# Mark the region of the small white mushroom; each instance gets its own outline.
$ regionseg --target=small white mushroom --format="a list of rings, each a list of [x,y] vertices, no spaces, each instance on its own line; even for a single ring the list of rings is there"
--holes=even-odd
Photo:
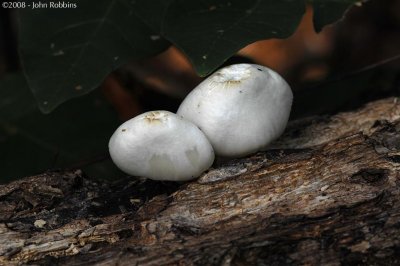
[[[112,136],[109,142],[109,149],[112,160],[121,170],[131,175],[141,176],[156,180],[182,181],[192,179],[197,177],[211,166],[214,160],[214,152],[211,145],[205,136],[195,125],[179,116],[167,111],[152,111],[140,115],[122,124],[115,132]]]
[[[197,125],[205,134],[211,143],[217,156],[236,157],[244,156],[262,149],[282,134],[286,126],[290,113],[293,97],[290,87],[280,75],[266,67],[253,64],[237,64],[220,69],[197,86],[185,99],[179,108],[177,114]]]

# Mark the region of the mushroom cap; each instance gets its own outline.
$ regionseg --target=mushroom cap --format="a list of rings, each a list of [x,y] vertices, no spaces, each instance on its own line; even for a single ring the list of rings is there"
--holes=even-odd
[[[141,176],[156,180],[183,181],[192,179],[197,177],[210,167],[214,160],[214,152],[211,145],[203,133],[192,123],[173,113],[166,111],[153,111],[142,114],[127,121],[120,126],[112,136],[109,142],[109,149],[112,160],[121,170],[131,175],[137,176]]]
[[[274,71],[266,67],[253,64],[237,64],[222,68],[214,73],[197,86],[184,100],[178,110],[177,114],[197,125],[205,134],[212,145],[217,155],[227,157],[237,157],[244,156],[262,149],[282,134],[289,118],[293,96],[291,89],[284,79]]]

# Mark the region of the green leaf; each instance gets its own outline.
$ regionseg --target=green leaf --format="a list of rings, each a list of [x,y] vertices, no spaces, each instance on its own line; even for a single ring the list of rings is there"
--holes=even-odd
[[[325,25],[331,24],[335,22],[343,17],[346,10],[352,5],[359,1],[353,0],[310,0],[313,6],[314,12],[313,19],[314,27],[316,32],[320,32]]]
[[[166,41],[156,36],[133,12],[133,8],[128,0],[99,0],[95,1],[76,1],[77,8],[62,8],[20,9],[20,16],[19,30],[20,53],[28,83],[42,111],[48,113],[67,100],[87,93],[97,87],[109,72],[131,59],[142,58],[160,52],[169,45]],[[49,5],[50,1],[40,1]]]
[[[167,1],[161,0],[137,0],[133,4],[136,14],[156,31],[183,51],[188,57],[200,75],[205,76],[218,67],[226,60],[243,47],[258,40],[273,38],[285,38],[291,35],[298,25],[305,11],[305,4],[303,0],[285,0],[273,1],[251,0],[246,1],[240,0],[218,0],[196,1],[174,0]]]
[[[201,76],[205,76],[223,64],[223,62],[247,45],[259,40],[274,38],[286,38],[295,31],[305,11],[305,0],[271,0],[267,1],[257,0],[210,0],[196,1],[174,0],[98,0],[95,4],[89,1],[76,1],[76,8],[62,8],[20,9],[20,52],[24,69],[29,85],[43,112],[48,113],[61,103],[67,100],[87,93],[97,87],[108,73],[130,59],[146,57],[161,51],[168,46],[167,40],[173,43],[185,53]],[[313,4],[315,12],[314,19],[316,29],[321,30],[323,26],[340,18],[344,11],[356,0],[309,0]],[[49,1],[41,1],[49,5]]]
[[[76,165],[84,161],[108,154],[108,141],[111,135],[120,122],[110,106],[106,102],[98,92],[94,92],[78,99],[67,103],[48,115],[42,114],[39,110],[22,74],[9,76],[0,81],[0,167],[1,171],[0,182],[4,182],[13,179],[42,172],[51,168],[62,168]],[[113,178],[119,174],[118,170],[107,160],[90,166],[88,170],[96,177],[106,177]]]

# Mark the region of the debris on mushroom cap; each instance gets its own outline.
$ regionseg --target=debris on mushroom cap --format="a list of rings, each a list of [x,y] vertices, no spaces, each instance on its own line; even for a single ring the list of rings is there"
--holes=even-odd
[[[182,181],[196,178],[211,166],[214,160],[214,152],[211,145],[205,136],[195,125],[179,116],[167,111],[152,111],[140,115],[122,124],[115,132],[112,136],[109,142],[109,149],[112,160],[121,170],[131,175],[141,176],[157,180]]]
[[[197,86],[185,99],[179,108],[177,114],[197,125],[205,134],[211,143],[217,155],[229,157],[240,157],[258,151],[262,149],[282,134],[286,126],[290,113],[293,97],[290,87],[280,75],[266,67],[253,64],[236,64],[221,69],[217,71]]]

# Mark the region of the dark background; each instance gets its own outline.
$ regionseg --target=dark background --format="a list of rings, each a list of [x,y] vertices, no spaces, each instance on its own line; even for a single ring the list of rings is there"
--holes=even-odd
[[[17,31],[18,11],[0,8],[0,183],[49,170],[83,168],[88,175],[97,178],[106,178],[113,179],[123,175],[113,165],[108,156],[107,144],[110,136],[119,123],[145,111],[159,109],[175,111],[186,94],[201,81],[184,55],[176,47],[171,47],[162,53],[148,58],[129,62],[110,74],[104,81],[100,88],[85,96],[71,100],[63,104],[50,114],[43,114],[38,110],[21,73],[21,64],[19,58]],[[295,96],[291,120],[312,115],[327,115],[356,108],[370,101],[386,97],[399,95],[400,85],[400,1],[393,0],[375,1],[371,0],[358,9],[351,9],[342,22],[325,27],[319,34],[315,33],[312,23],[312,8],[308,7],[307,12],[295,33],[289,38],[282,40],[273,39],[254,43],[246,47],[225,63],[252,62],[271,67],[285,77],[291,86]]]

